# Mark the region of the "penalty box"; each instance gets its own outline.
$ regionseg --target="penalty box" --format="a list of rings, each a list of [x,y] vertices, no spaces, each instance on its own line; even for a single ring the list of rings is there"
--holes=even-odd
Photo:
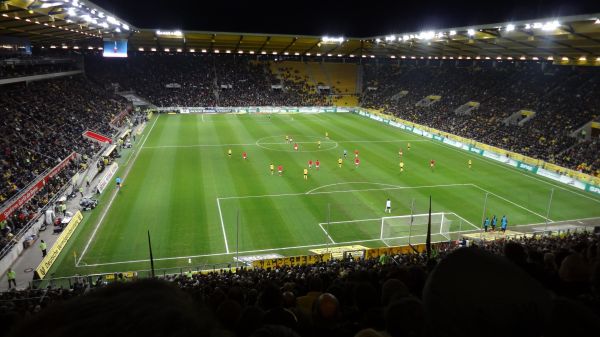
[[[429,195],[434,199],[434,213],[445,213],[446,225],[439,233],[443,234],[478,230],[477,226],[472,223],[478,213],[480,218],[481,201],[475,201],[470,205],[461,200],[455,203],[454,198],[445,198],[442,205],[435,201],[439,197],[468,191],[479,191],[474,184],[456,184],[421,186],[398,186],[375,183],[340,183],[326,186],[303,193],[272,194],[226,197],[217,198],[220,220],[229,251],[242,250],[283,248],[304,245],[322,245],[358,242],[379,241],[391,245],[407,236],[424,236],[421,217],[410,230],[395,228],[393,234],[382,240],[382,218],[393,216],[404,216],[412,214],[426,214],[429,206]],[[385,203],[388,198],[392,201],[392,213],[384,213]]]

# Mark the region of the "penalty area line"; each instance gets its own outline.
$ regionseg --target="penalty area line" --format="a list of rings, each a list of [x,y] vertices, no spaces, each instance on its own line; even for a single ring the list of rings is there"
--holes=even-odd
[[[224,239],[226,251],[226,253],[230,253],[228,245],[228,242],[226,234],[222,212],[220,204],[220,198],[216,198],[218,209],[219,214],[220,218],[221,226]]]

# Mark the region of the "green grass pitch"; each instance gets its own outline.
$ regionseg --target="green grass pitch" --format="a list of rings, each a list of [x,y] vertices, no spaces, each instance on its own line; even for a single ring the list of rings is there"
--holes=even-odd
[[[549,216],[553,221],[594,217],[600,217],[600,198],[595,196],[400,130],[356,115],[331,113],[327,114],[235,115],[161,115],[151,120],[134,148],[122,158],[118,175],[125,178],[123,186],[118,192],[113,185],[101,196],[101,206],[87,215],[53,269],[54,276],[149,269],[147,230],[151,233],[156,268],[176,268],[215,263],[231,263],[238,250],[241,256],[275,253],[286,256],[308,254],[310,249],[352,243],[379,248],[385,244],[379,240],[381,217],[409,215],[413,206],[415,215],[427,213],[429,196],[433,199],[433,212],[452,213],[450,231],[475,230],[481,223],[485,197],[488,193],[486,215],[508,216],[510,226],[545,222],[551,188],[555,188]],[[310,169],[307,181],[303,179],[303,171],[309,160],[321,162],[320,170]],[[271,174],[269,164],[283,165],[284,175]],[[400,173],[398,149],[403,149],[404,172]],[[299,145],[298,151],[284,141],[287,134]],[[392,214],[383,213],[388,197],[392,202]],[[348,150],[348,156],[340,169],[336,161]],[[359,151],[360,165],[357,169],[353,163],[355,150]],[[435,171],[429,169],[430,159],[436,160]],[[424,235],[423,228],[414,230],[413,235]],[[466,163],[470,158],[474,162],[471,170]],[[241,159],[244,151],[248,153],[248,160]]]

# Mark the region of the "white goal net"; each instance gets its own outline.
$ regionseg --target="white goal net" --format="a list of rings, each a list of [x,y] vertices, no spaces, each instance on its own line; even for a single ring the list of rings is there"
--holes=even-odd
[[[387,246],[393,246],[404,245],[414,243],[424,243],[426,237],[429,214],[416,214],[409,215],[385,217],[381,218],[380,238]],[[441,213],[431,213],[431,237],[433,242],[442,241],[450,241],[450,229],[455,217],[453,213]]]

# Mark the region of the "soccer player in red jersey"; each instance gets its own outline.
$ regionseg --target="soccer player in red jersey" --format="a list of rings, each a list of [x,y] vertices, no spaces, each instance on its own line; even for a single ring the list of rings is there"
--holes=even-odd
[[[359,155],[359,151],[357,150],[354,151],[355,155],[355,158],[358,158]]]
[[[311,169],[312,167],[313,162],[314,161],[310,160],[308,162],[308,168]]]
[[[278,165],[278,172],[279,176],[281,176],[283,171],[283,167],[282,165]]]
[[[294,145],[294,150],[297,151],[298,151],[298,145],[296,142]]]
[[[320,161],[318,160],[316,160],[315,164],[316,170],[319,170],[320,165]]]
[[[435,160],[432,159],[430,162],[430,167],[433,172],[434,170],[435,164]]]
[[[244,151],[242,154],[243,159],[246,160],[247,158],[247,153]]]
[[[355,158],[355,167],[358,168],[360,163],[360,159],[358,158],[359,157]]]

